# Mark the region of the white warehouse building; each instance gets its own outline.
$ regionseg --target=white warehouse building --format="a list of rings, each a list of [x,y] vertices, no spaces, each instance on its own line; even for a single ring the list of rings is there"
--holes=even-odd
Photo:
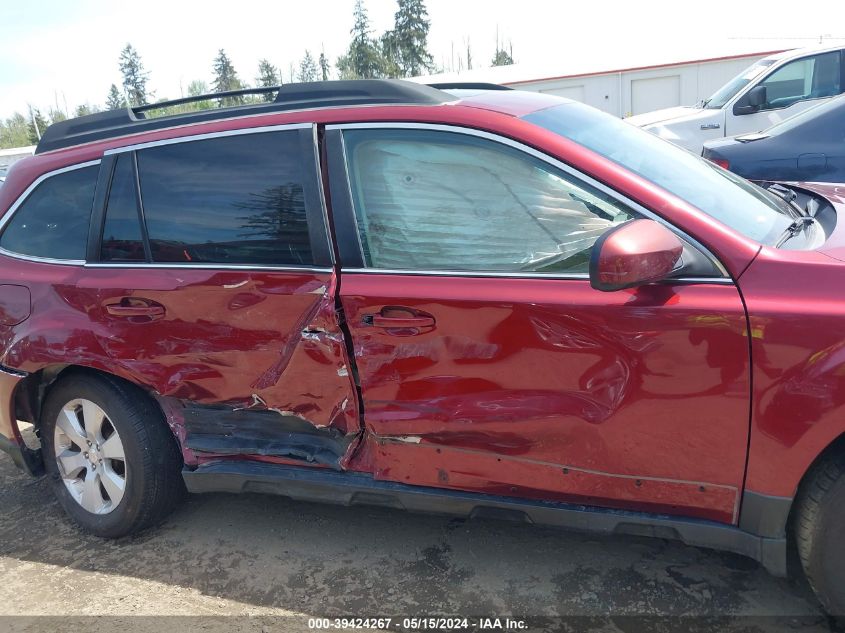
[[[617,116],[624,117],[669,107],[694,104],[709,97],[719,88],[754,62],[780,50],[775,51],[735,52],[718,56],[675,53],[668,51],[646,55],[631,54],[620,58],[597,58],[586,55],[582,58],[566,60],[542,67],[519,64],[418,77],[413,80],[424,83],[484,82],[500,84],[517,89],[534,91],[556,95],[580,101]]]

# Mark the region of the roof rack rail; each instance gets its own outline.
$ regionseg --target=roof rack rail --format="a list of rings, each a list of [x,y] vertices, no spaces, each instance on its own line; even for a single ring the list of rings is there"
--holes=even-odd
[[[513,90],[513,88],[500,84],[481,82],[439,82],[426,84],[430,87],[441,90],[459,89],[474,90],[498,90],[500,91]]]
[[[37,146],[35,153],[39,154],[91,142],[147,131],[188,124],[241,116],[321,107],[381,104],[433,105],[455,100],[454,96],[424,84],[392,79],[366,79],[300,83],[206,94],[89,115],[56,123],[47,128]],[[252,94],[267,94],[277,92],[272,102],[233,105],[147,119],[145,112],[196,102],[230,99]]]

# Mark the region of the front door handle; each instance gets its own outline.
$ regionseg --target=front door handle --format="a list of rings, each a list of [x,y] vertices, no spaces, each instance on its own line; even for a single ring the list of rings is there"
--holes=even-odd
[[[397,329],[410,328],[417,329],[430,328],[435,325],[435,318],[431,315],[419,311],[412,308],[397,306],[388,306],[383,308],[379,313],[369,315],[365,315],[363,320],[365,324],[380,328]]]
[[[165,308],[161,304],[147,299],[132,297],[124,297],[119,302],[107,304],[103,307],[110,316],[129,318],[134,317],[140,317],[151,320],[163,317],[165,314]]]

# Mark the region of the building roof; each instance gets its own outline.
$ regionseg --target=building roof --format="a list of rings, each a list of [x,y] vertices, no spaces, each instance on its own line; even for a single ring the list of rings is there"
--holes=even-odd
[[[481,68],[423,76],[411,79],[423,83],[460,82],[486,82],[504,85],[514,85],[539,81],[623,72],[698,63],[709,63],[732,59],[750,59],[760,58],[787,51],[791,47],[776,46],[760,51],[759,43],[753,42],[751,47],[748,42],[730,40],[721,44],[711,44],[704,48],[698,47],[670,50],[663,49],[623,50],[600,46],[582,55],[556,59],[546,62]],[[841,47],[841,46],[809,47],[821,50]],[[771,44],[783,44],[778,39]]]

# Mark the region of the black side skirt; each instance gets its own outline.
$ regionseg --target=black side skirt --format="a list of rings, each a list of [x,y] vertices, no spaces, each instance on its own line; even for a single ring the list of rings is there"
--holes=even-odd
[[[375,480],[370,475],[245,461],[219,461],[182,472],[189,492],[269,493],[300,500],[346,505],[365,505],[389,507],[416,512],[479,518],[505,519],[601,534],[626,534],[679,540],[689,545],[728,551],[749,557],[759,562],[773,575],[783,577],[787,575],[785,536],[777,538],[762,537],[732,526],[710,521],[558,503],[535,501],[402,484]]]

